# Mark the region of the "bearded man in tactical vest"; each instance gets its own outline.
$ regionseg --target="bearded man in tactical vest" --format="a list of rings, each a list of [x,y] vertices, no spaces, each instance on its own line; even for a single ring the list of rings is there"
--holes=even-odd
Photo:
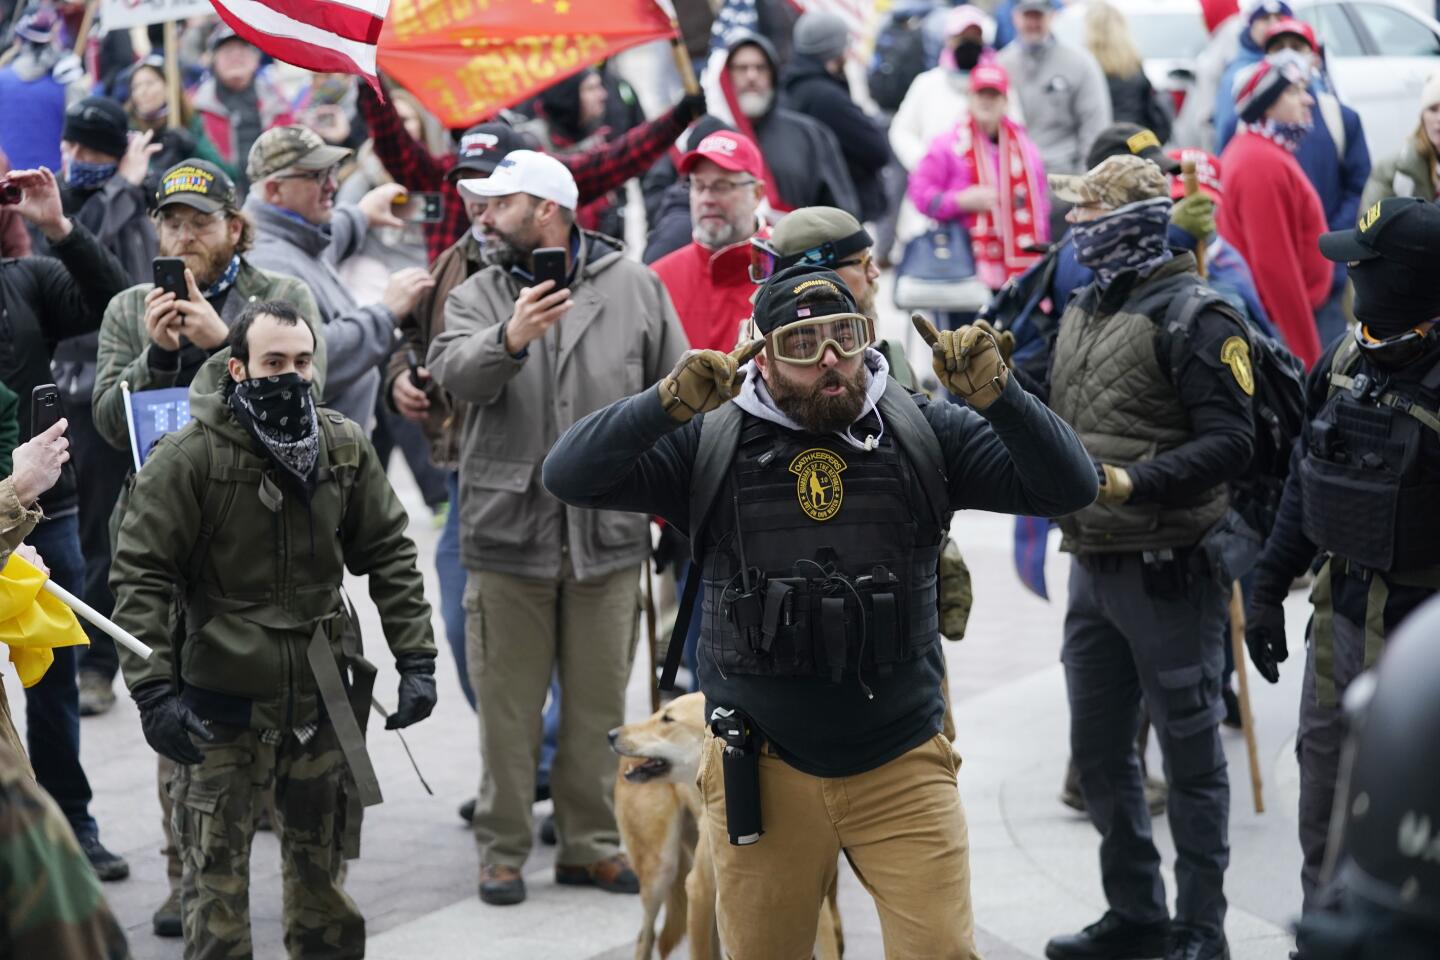
[[[1208,960],[1225,957],[1223,874],[1228,862],[1229,779],[1217,725],[1225,713],[1220,693],[1232,576],[1207,537],[1228,514],[1228,481],[1239,476],[1251,456],[1253,376],[1244,322],[1218,294],[1203,288],[1192,253],[1174,253],[1165,242],[1171,207],[1167,179],[1156,164],[1131,154],[1107,158],[1083,176],[1050,176],[1051,189],[1074,208],[1068,213],[1078,261],[1096,272],[1094,281],[1073,295],[1060,323],[1048,379],[1049,406],[1075,428],[1094,462],[1101,486],[1098,503],[1060,522],[1072,563],[1062,653],[1070,703],[1072,752],[1088,814],[1101,834],[1100,863],[1109,909],[1101,920],[1077,934],[1055,937],[1045,947],[1051,960],[1112,957]],[[1170,784],[1170,822],[1176,846],[1177,907],[1170,921],[1135,742],[1142,701],[1155,727]]]
[[[1310,568],[1316,569],[1297,737],[1300,772],[1299,835],[1304,857],[1301,877],[1306,914],[1325,906],[1319,887],[1346,726],[1341,704],[1346,690],[1358,675],[1374,666],[1393,628],[1440,589],[1440,356],[1440,285],[1435,276],[1435,251],[1440,248],[1440,208],[1416,198],[1389,198],[1363,212],[1356,229],[1322,234],[1319,249],[1330,260],[1350,263],[1358,326],[1331,344],[1307,381],[1307,419],[1274,527],[1259,561],[1247,612],[1246,642],[1258,671],[1273,684],[1288,653],[1282,604],[1294,579]]]
[[[1058,517],[1091,503],[1098,480],[1074,433],[1009,376],[993,337],[974,326],[938,334],[922,320],[938,378],[967,404],[930,403],[894,382],[874,343],[874,330],[841,277],[824,267],[799,265],[778,272],[759,290],[754,327],[764,337],[729,352],[690,350],[658,385],[595,412],[569,429],[547,457],[542,478],[552,494],[574,506],[658,514],[688,535],[704,584],[698,672],[714,737],[703,748],[700,784],[717,883],[719,931],[727,953],[739,957],[809,957],[815,940],[818,912],[842,851],[877,900],[887,956],[975,957],[965,822],[956,785],[958,759],[942,732],[944,655],[939,642],[936,588],[937,556],[954,510],[969,508]]]
[[[361,428],[334,411],[316,407],[310,393],[317,335],[292,306],[264,301],[248,305],[235,322],[227,347],[203,364],[189,390],[192,423],[162,437],[138,474],[118,535],[110,582],[117,596],[114,620],[155,650],[149,661],[122,653],[124,671],[149,745],[178,764],[168,789],[173,800],[173,830],[182,863],[181,910],[187,960],[250,956],[248,864],[258,799],[272,788],[284,870],[285,941],[290,957],[364,957],[365,921],[343,887],[343,860],[357,856],[361,808],[380,801],[378,784],[363,743],[375,669],[364,659],[341,586],[345,570],[369,578],[369,588],[400,675],[398,705],[386,728],[403,727],[427,717],[435,705],[434,642],[407,516]]]

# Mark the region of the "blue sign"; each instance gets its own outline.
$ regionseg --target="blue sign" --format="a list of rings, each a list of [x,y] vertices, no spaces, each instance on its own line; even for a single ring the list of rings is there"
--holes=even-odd
[[[133,428],[132,440],[137,458],[142,465],[157,442],[166,434],[180,429],[192,419],[188,401],[189,387],[175,387],[163,389],[141,391],[130,394],[130,399]]]

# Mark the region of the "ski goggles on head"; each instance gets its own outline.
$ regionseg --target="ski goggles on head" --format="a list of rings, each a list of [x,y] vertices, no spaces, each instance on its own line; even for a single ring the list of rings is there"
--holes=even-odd
[[[847,359],[860,355],[874,342],[873,325],[869,319],[859,314],[839,313],[797,320],[773,330],[768,338],[773,359],[796,365],[813,365],[819,363],[828,347],[833,347],[839,357]]]
[[[832,269],[865,264],[870,258],[854,256],[873,244],[868,233],[863,228],[858,232],[838,241],[829,241],[813,246],[794,254],[782,255],[763,239],[752,237],[750,241],[750,258],[749,277],[754,284],[762,284],[776,273],[786,268],[800,264],[823,266]]]
[[[1380,367],[1392,370],[1407,366],[1424,356],[1431,349],[1436,337],[1436,326],[1416,327],[1398,335],[1383,339],[1374,337],[1363,324],[1356,324],[1354,337],[1363,355]]]

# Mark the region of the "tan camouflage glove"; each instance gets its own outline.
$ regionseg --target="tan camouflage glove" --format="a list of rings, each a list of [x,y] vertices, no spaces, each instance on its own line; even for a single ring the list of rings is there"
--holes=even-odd
[[[1133,491],[1133,484],[1127,471],[1111,464],[1096,463],[1100,484],[1097,500],[1101,503],[1122,504],[1128,501]]]
[[[978,319],[974,322],[974,326],[980,329],[994,338],[999,349],[1002,361],[1009,367],[1015,346],[1015,337],[1012,331],[1007,330],[1003,332],[996,330],[986,319]]]
[[[670,374],[660,381],[657,387],[660,400],[667,414],[679,423],[686,423],[697,414],[714,410],[735,396],[743,383],[745,374],[739,369],[764,348],[765,340],[759,339],[743,344],[730,353],[717,350],[690,350],[683,354]]]
[[[932,366],[942,385],[977,409],[985,409],[999,397],[1008,378],[1008,369],[1002,355],[1001,347],[989,325],[966,325],[954,331],[938,331],[925,317],[912,313],[912,323],[932,350]]]

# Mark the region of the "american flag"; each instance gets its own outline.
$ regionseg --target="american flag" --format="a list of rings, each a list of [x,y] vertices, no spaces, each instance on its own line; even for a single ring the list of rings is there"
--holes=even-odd
[[[218,14],[241,37],[277,59],[311,71],[356,74],[364,77],[378,91],[376,52],[381,29],[391,0],[211,0]]]

